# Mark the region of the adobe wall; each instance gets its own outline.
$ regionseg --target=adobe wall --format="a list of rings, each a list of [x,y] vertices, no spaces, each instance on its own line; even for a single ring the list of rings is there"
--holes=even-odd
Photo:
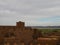
[[[25,23],[24,22],[20,22],[20,21],[16,23],[16,26],[0,26],[0,45],[5,45],[3,44],[10,45],[8,44],[13,45],[24,45],[25,44],[26,45],[31,44],[37,42],[38,42],[40,43],[36,44],[37,45],[39,44],[40,45],[40,44],[43,45],[45,45],[42,43],[49,43],[51,45],[57,44],[55,43],[56,41],[51,40],[53,41],[45,41],[47,40],[43,41],[45,40],[41,41],[36,41],[34,40],[38,38],[43,35],[38,31],[36,30],[38,29],[33,29],[30,27],[25,27]],[[34,38],[33,39],[33,37],[34,37]],[[31,42],[31,43],[30,44],[30,42]],[[33,44],[33,45],[34,45],[35,44]],[[47,45],[48,44],[46,44],[46,45]]]

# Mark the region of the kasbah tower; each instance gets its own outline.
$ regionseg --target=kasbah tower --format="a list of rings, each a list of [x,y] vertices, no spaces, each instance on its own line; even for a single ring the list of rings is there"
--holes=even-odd
[[[16,22],[16,26],[0,26],[0,45],[25,45],[23,44],[28,45],[29,43],[29,42],[33,40],[32,35],[33,37],[33,29],[32,31],[31,27],[25,27],[25,23],[20,21],[18,22]]]

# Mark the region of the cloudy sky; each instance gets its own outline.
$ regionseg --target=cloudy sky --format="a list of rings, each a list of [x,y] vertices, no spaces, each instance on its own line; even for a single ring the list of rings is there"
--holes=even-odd
[[[60,0],[0,0],[0,25],[15,25],[17,21],[21,21],[25,22],[26,26],[57,26],[58,25],[59,27],[60,23]]]

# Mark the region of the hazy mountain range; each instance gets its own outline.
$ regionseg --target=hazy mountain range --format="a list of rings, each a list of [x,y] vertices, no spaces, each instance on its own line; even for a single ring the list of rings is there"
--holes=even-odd
[[[60,28],[60,26],[29,26],[27,27],[38,28]]]

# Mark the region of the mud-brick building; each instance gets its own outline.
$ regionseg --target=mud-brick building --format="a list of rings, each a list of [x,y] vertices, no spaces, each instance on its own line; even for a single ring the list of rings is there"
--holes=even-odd
[[[60,40],[58,41],[58,39],[54,37],[55,38],[47,37],[43,37],[42,32],[41,34],[41,30],[40,33],[37,29],[33,29],[30,27],[25,27],[25,23],[20,21],[18,22],[16,22],[16,26],[0,26],[0,45],[56,45],[56,41],[57,42],[59,42],[57,44],[59,44]],[[60,38],[59,37],[59,39],[60,39]]]
[[[16,26],[0,26],[0,45],[28,45],[28,43],[32,40],[34,39],[32,37],[33,33],[33,29],[32,31],[31,27],[25,27],[25,23],[20,21],[18,22],[16,22]]]

